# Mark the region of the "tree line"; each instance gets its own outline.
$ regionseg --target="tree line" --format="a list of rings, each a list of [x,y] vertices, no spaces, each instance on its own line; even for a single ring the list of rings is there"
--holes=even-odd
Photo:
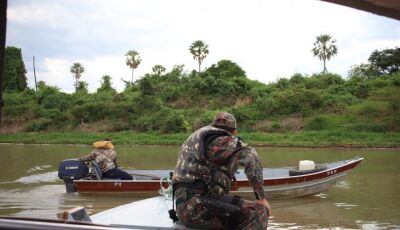
[[[280,132],[330,129],[375,132],[398,132],[400,127],[399,111],[400,107],[400,48],[387,49],[371,53],[368,62],[351,67],[348,79],[327,71],[326,64],[338,51],[334,40],[328,35],[319,35],[311,52],[323,62],[323,70],[320,74],[307,75],[298,73],[270,84],[266,84],[247,78],[246,73],[241,67],[231,60],[221,60],[202,71],[201,65],[209,53],[208,46],[200,40],[192,43],[189,50],[198,64],[198,70],[185,71],[183,65],[175,65],[169,73],[163,65],[154,65],[152,71],[133,82],[133,70],[139,66],[141,61],[140,54],[133,49],[126,53],[126,64],[132,71],[132,82],[125,82],[125,89],[119,93],[112,87],[112,78],[108,75],[102,76],[100,87],[93,93],[87,92],[87,82],[79,81],[84,71],[84,66],[72,64],[70,71],[75,79],[75,92],[70,94],[62,92],[56,87],[47,85],[44,81],[39,82],[37,91],[27,88],[24,65],[20,49],[15,47],[6,47],[6,71],[4,89],[4,111],[6,123],[22,125],[20,131],[114,131],[133,130],[141,132],[152,132],[173,133],[190,131],[209,123],[216,112],[223,110],[231,112],[237,117],[242,130],[249,131]]]
[[[329,61],[333,56],[337,55],[337,48],[335,44],[336,40],[335,40],[328,34],[323,34],[316,37],[312,51],[313,55],[317,57],[323,61],[323,72],[326,73],[327,71],[326,65],[326,61]],[[198,63],[198,72],[201,73],[201,65],[209,53],[208,45],[201,40],[197,40],[190,45],[189,50],[193,57]],[[126,64],[132,71],[132,78],[131,83],[134,84],[133,72],[141,63],[140,53],[135,50],[129,50],[126,54]],[[81,88],[87,86],[87,82],[79,82],[80,77],[85,70],[81,63],[77,62],[71,66],[70,71],[72,73],[75,80],[75,89]],[[153,73],[160,74],[165,72],[166,68],[161,65],[155,65],[152,69]],[[129,81],[124,83],[129,84]]]

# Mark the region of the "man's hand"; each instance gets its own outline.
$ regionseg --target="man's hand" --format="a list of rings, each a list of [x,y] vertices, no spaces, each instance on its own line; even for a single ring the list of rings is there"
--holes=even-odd
[[[268,209],[268,215],[270,216],[272,215],[271,208],[271,207],[267,200],[264,198],[265,199],[256,200],[255,202],[258,204],[263,206]]]

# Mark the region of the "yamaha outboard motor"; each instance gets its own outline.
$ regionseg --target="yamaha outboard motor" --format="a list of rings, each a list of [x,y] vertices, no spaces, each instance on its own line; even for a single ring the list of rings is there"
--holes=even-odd
[[[68,159],[60,162],[59,164],[58,177],[64,181],[66,188],[67,193],[77,192],[76,191],[76,190],[73,180],[77,180],[88,176],[88,171],[89,173],[88,167],[84,162],[80,161],[77,159]]]

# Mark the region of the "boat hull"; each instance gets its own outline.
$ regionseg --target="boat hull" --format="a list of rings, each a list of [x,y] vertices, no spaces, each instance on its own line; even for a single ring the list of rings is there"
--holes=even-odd
[[[356,158],[354,159],[336,162],[326,164],[328,169],[306,175],[290,176],[288,172],[293,168],[264,169],[264,188],[268,198],[282,198],[299,197],[318,193],[328,189],[333,186],[342,179],[364,159],[362,158]],[[145,193],[158,192],[160,188],[160,179],[151,179],[149,180],[134,180],[130,181],[120,180],[75,180],[74,183],[78,192],[85,193]],[[231,191],[236,193],[249,192],[253,192],[242,169],[237,176],[238,179],[232,183]],[[158,174],[168,176],[170,171],[166,170],[158,170]],[[163,187],[168,188],[168,182],[162,182]]]

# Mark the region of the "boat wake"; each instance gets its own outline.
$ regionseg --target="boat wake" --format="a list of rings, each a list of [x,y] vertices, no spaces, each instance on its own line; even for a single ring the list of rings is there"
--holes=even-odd
[[[14,181],[14,182],[26,184],[38,183],[45,182],[59,182],[58,173],[57,171],[51,171],[53,172],[48,172],[30,175],[28,176],[24,176]]]
[[[48,168],[50,168],[53,166],[49,165],[43,165],[41,166],[37,166],[33,167],[28,170],[27,169],[27,173],[33,173],[38,171],[42,171]]]

